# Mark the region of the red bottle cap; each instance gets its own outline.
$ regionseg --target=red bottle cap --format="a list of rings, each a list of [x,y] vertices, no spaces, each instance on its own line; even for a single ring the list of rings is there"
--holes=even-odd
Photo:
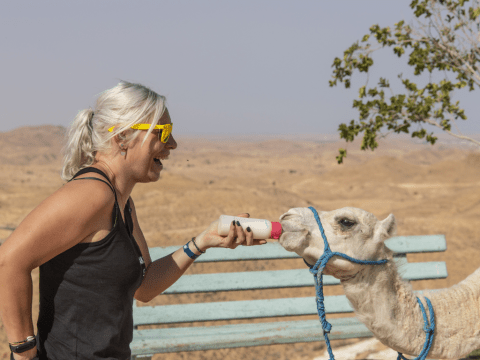
[[[272,224],[271,238],[273,239],[277,239],[278,240],[282,233],[282,227],[280,223],[278,222],[274,222],[270,223]]]

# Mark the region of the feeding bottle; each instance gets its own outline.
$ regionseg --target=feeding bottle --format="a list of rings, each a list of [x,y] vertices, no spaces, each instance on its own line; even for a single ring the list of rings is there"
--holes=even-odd
[[[258,219],[238,217],[226,215],[221,215],[219,219],[218,230],[218,235],[225,236],[229,234],[231,224],[234,220],[239,222],[245,232],[248,226],[252,231],[254,239],[278,239],[282,232],[282,228],[280,222],[271,222],[267,220],[263,219]]]

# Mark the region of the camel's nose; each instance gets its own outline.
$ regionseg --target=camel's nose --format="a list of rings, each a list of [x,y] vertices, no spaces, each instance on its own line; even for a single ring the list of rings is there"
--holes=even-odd
[[[290,209],[287,213],[283,214],[280,218],[280,222],[282,226],[283,231],[286,232],[296,232],[302,230],[304,230],[302,224],[301,218],[302,216],[294,209]]]
[[[298,214],[292,214],[287,213],[283,214],[280,218],[280,221],[284,221],[292,219],[296,217],[300,217],[299,216]]]
[[[293,209],[289,209],[287,212],[280,216],[279,220],[281,221],[290,219],[295,217],[302,216],[294,209],[296,208],[291,208]]]

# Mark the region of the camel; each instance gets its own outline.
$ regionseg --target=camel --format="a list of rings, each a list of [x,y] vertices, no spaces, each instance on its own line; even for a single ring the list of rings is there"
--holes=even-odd
[[[339,252],[360,260],[376,260],[389,259],[385,264],[377,265],[357,264],[335,255],[327,264],[323,273],[340,279],[346,296],[354,309],[356,315],[381,343],[400,353],[416,356],[422,351],[426,337],[422,313],[411,285],[402,279],[393,259],[393,252],[384,245],[384,241],[396,234],[396,221],[393,213],[381,222],[372,214],[359,208],[346,207],[337,210],[318,212],[332,253]],[[458,359],[480,348],[480,268],[458,284],[439,292],[425,292],[420,298],[429,318],[428,308],[424,296],[429,298],[433,306],[436,323],[432,345],[427,358]],[[278,241],[286,250],[295,252],[309,264],[314,265],[324,252],[324,242],[312,211],[308,208],[293,208],[279,218],[284,231]]]

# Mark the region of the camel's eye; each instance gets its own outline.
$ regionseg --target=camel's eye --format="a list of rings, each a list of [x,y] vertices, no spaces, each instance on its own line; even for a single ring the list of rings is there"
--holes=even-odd
[[[339,221],[340,224],[346,227],[350,227],[349,228],[355,225],[355,222],[352,221],[345,218],[344,218]]]

